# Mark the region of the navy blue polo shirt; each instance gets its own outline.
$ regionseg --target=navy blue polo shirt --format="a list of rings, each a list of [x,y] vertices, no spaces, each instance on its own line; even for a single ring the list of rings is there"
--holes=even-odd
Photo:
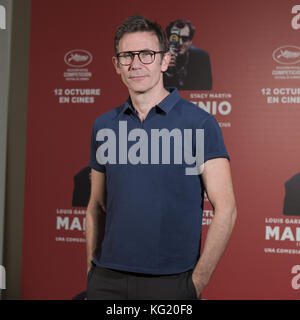
[[[92,132],[91,143],[90,168],[106,174],[107,195],[105,235],[102,244],[101,256],[94,258],[94,263],[100,266],[118,270],[150,274],[170,274],[179,273],[194,268],[200,256],[202,220],[203,192],[199,174],[187,175],[186,168],[194,165],[181,161],[175,160],[175,148],[182,148],[182,158],[184,158],[184,137],[182,133],[182,145],[175,145],[175,138],[170,138],[169,150],[170,156],[163,159],[163,144],[159,146],[151,141],[153,132],[176,132],[172,129],[180,130],[183,134],[184,129],[190,129],[193,134],[199,129],[204,129],[204,162],[212,158],[225,157],[229,159],[219,125],[213,116],[181,97],[177,89],[169,89],[170,93],[164,100],[150,110],[145,120],[141,122],[131,104],[130,98],[122,105],[102,115],[95,121]],[[194,136],[190,146],[195,156],[197,140]]]

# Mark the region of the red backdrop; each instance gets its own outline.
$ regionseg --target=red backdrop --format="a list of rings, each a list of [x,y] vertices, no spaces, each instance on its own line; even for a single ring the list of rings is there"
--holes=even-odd
[[[32,0],[28,122],[22,282],[22,299],[70,299],[85,288],[86,268],[84,233],[85,223],[85,208],[72,205],[74,176],[89,164],[90,133],[93,121],[101,114],[121,104],[127,97],[128,93],[112,66],[114,30],[130,15],[141,13],[151,20],[156,20],[165,28],[170,21],[180,18],[190,20],[196,28],[193,45],[210,53],[213,77],[213,89],[209,91],[181,91],[182,96],[201,107],[209,108],[220,124],[231,159],[232,172],[238,209],[238,220],[228,247],[203,295],[204,299],[300,299],[300,212],[284,214],[285,183],[300,171],[300,132],[299,128],[300,110],[300,6],[293,0],[211,1],[152,1],[147,4],[131,0],[110,5],[96,0],[60,0],[44,1]],[[206,202],[203,223],[204,227],[203,242],[211,217],[211,208]],[[86,90],[82,95],[74,89],[95,89],[90,95]],[[76,59],[76,54],[85,58]]]

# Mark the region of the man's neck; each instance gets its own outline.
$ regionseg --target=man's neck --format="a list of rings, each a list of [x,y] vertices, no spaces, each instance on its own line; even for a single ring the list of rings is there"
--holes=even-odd
[[[136,110],[141,121],[144,121],[147,116],[147,115],[151,109],[162,101],[169,93],[163,86],[160,90],[151,91],[141,93],[135,92],[130,92],[130,96],[132,104],[135,109]]]

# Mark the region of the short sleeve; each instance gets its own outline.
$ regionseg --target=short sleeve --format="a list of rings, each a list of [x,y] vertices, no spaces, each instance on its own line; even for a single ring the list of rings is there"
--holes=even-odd
[[[222,158],[222,157],[226,158],[230,161],[230,158],[227,152],[223,137],[220,126],[214,117],[210,115],[207,119],[204,124],[204,162],[211,159],[216,158]]]
[[[90,160],[89,167],[97,171],[103,172],[107,172],[106,171],[105,165],[100,164],[97,160],[96,155],[97,149],[99,146],[96,140],[97,128],[96,122],[95,122],[92,129],[91,138]]]

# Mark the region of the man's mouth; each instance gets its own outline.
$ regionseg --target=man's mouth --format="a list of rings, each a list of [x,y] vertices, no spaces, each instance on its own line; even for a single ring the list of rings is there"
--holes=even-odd
[[[131,75],[130,74],[129,79],[138,81],[141,80],[142,80],[148,76],[146,75]]]

